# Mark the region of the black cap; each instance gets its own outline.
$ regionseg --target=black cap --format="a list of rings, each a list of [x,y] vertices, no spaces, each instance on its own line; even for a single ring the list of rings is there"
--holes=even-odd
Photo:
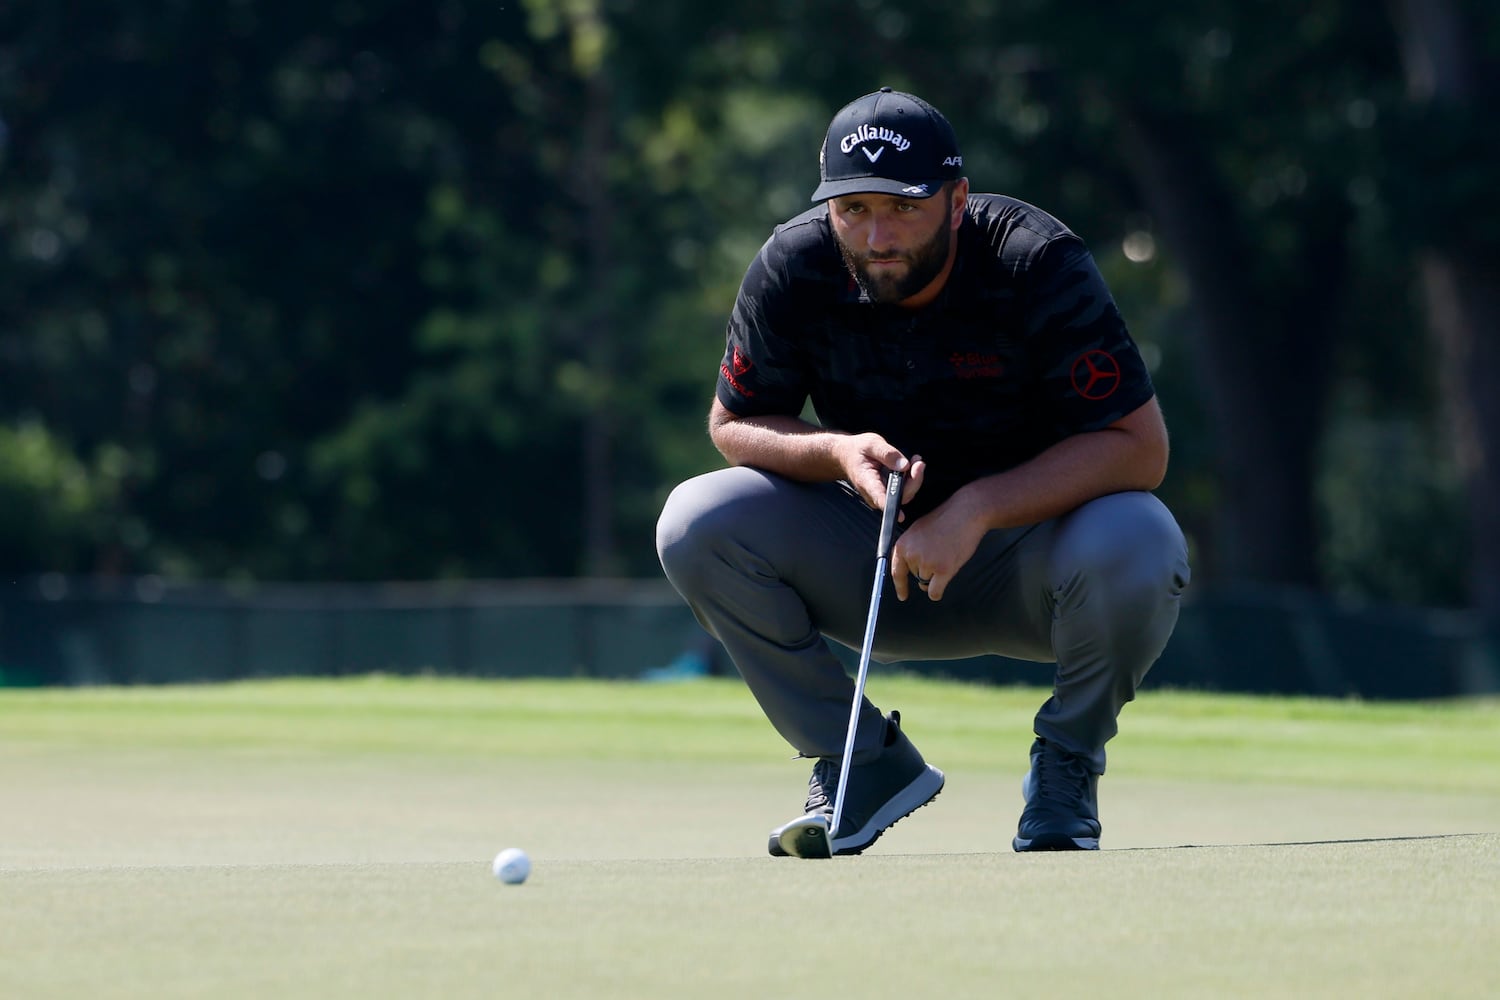
[[[955,133],[947,120],[936,108],[917,97],[887,87],[853,101],[838,112],[830,124],[820,156],[821,183],[811,197],[816,202],[855,193],[879,193],[919,198],[931,197],[945,182],[962,177],[962,160]]]

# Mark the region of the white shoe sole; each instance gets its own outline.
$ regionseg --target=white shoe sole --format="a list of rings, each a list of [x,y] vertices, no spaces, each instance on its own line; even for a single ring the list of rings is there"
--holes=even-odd
[[[856,855],[869,847],[887,829],[937,796],[945,785],[945,776],[939,769],[927,764],[924,770],[907,786],[890,799],[859,829],[847,835],[830,840],[829,832],[830,815],[821,813],[804,815],[772,831],[771,844],[778,846],[785,855],[807,859],[823,859],[838,855]]]

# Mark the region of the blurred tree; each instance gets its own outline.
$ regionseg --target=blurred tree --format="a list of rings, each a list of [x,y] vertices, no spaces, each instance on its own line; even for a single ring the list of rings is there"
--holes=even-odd
[[[33,414],[79,455],[115,445],[127,470],[99,525],[106,538],[61,562],[37,550],[10,567],[224,576],[365,578],[652,571],[649,525],[661,479],[654,436],[635,433],[633,416],[649,408],[654,430],[697,423],[700,400],[668,419],[654,390],[661,355],[681,350],[657,337],[649,352],[620,349],[649,318],[691,274],[661,279],[653,252],[660,243],[631,157],[611,150],[615,131],[635,133],[624,89],[607,80],[607,25],[586,5],[537,2],[526,7],[347,0],[327,9],[287,3],[146,7],[112,4],[86,17],[66,4],[15,4],[1,12],[0,101],[8,138],[1,201],[16,278],[0,289],[1,404],[12,417]],[[617,551],[615,515],[629,509],[629,552]],[[627,336],[609,310],[633,302]]]
[[[1440,521],[1457,486],[1422,451],[1434,398],[1468,399],[1466,468],[1477,542],[1496,506],[1483,461],[1490,393],[1454,349],[1444,382],[1431,377],[1405,290],[1420,272],[1462,342],[1484,285],[1485,200],[1493,152],[1477,119],[1487,87],[1404,94],[1386,12],[1341,0],[1195,5],[966,4],[924,13],[888,0],[780,0],[707,6],[625,0],[526,0],[522,3],[238,0],[216,5],[18,1],[0,8],[0,398],[0,491],[20,523],[0,567],[314,579],[657,573],[650,530],[667,488],[718,460],[703,429],[734,286],[771,227],[807,206],[822,130],[839,104],[884,84],[919,91],[955,119],[976,187],[1018,195],[1058,214],[1091,244],[1148,356],[1174,432],[1174,468],[1164,492],[1193,535],[1199,578],[1323,582],[1379,596],[1448,601],[1462,537]],[[1466,80],[1491,74],[1495,28],[1468,2],[1448,1],[1469,23]],[[1433,250],[1419,262],[1404,241],[1417,232]],[[1453,242],[1435,218],[1472,222]]]
[[[302,460],[306,443],[338,425],[355,402],[399,387],[410,362],[409,332],[423,308],[399,277],[414,270],[409,240],[395,222],[423,203],[425,180],[415,166],[440,152],[441,133],[386,96],[397,70],[367,48],[370,5],[342,4],[336,17],[296,4],[171,5],[32,3],[7,9],[3,108],[10,136],[4,206],[17,234],[10,253],[21,279],[3,299],[6,412],[35,414],[81,455],[115,445],[127,468],[105,541],[79,563],[45,569],[291,575],[342,568],[326,518],[333,505],[309,491]],[[383,29],[413,43],[400,51],[414,64],[443,57],[421,13]]]
[[[1196,524],[1201,577],[1317,585],[1322,579],[1313,489],[1338,352],[1339,315],[1349,301],[1353,209],[1347,196],[1354,132],[1343,111],[1382,70],[1376,20],[1334,0],[1311,3],[1131,7],[1073,6],[1067,18],[1032,19],[1026,26],[1038,49],[1026,86],[1078,144],[1094,144],[1091,159],[1114,162],[1103,177],[1124,175],[1123,195],[1146,213],[1138,226],[1156,238],[1186,287],[1192,335],[1179,344],[1196,360],[1191,374],[1213,436],[1213,468],[1217,475],[1212,521]],[[1206,512],[1188,506],[1182,513],[1194,522]]]
[[[81,553],[93,550],[101,542],[104,514],[112,507],[122,470],[119,452],[106,448],[90,466],[85,464],[38,423],[28,422],[17,428],[0,427],[0,565],[34,565],[38,554],[47,561],[44,565],[78,565]]]
[[[1401,233],[1414,242],[1430,332],[1438,351],[1441,378],[1458,464],[1466,488],[1471,529],[1470,599],[1500,633],[1500,205],[1493,192],[1500,158],[1491,102],[1500,99],[1500,22],[1492,5],[1451,0],[1392,0],[1390,6],[1404,68],[1410,114],[1402,120],[1389,150],[1393,196],[1401,211]]]

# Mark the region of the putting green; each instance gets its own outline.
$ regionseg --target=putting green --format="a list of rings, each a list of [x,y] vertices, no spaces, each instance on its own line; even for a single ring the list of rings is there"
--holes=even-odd
[[[867,997],[1026,995],[1188,997],[1490,995],[1500,894],[1500,740],[1496,704],[1390,705],[1147,694],[1127,711],[1101,790],[1105,850],[1096,854],[1022,856],[1010,852],[1031,715],[1044,693],[872,676],[871,698],[902,710],[907,730],[950,779],[944,793],[859,858],[810,863],[764,856],[765,832],[798,811],[807,770],[768,729],[743,687],[723,680],[669,685],[371,678],[172,688],[0,692],[0,996],[75,997],[764,997],[830,988]],[[536,871],[524,886],[501,886],[487,871],[495,851],[514,844],[530,851]]]

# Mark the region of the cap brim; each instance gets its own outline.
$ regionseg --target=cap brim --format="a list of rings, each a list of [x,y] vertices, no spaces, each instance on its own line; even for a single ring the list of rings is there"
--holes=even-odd
[[[915,182],[872,177],[823,181],[814,192],[810,200],[816,202],[854,194],[883,194],[924,200],[935,195],[946,181],[935,181]]]

